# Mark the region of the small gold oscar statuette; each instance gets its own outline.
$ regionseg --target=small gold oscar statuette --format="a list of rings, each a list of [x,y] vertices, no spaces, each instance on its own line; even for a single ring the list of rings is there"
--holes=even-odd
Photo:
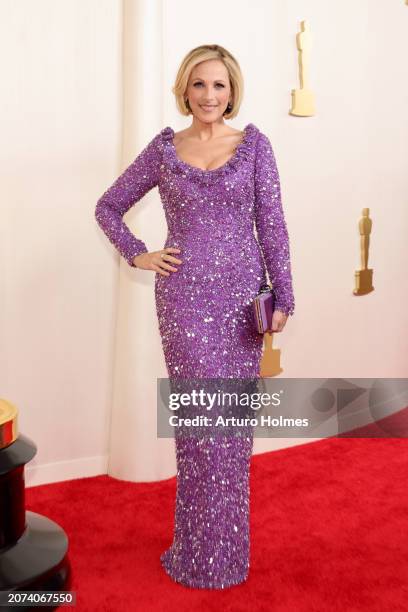
[[[291,91],[292,99],[292,107],[288,113],[296,116],[313,116],[315,113],[315,100],[313,92],[309,87],[309,69],[311,42],[311,37],[308,21],[301,21],[301,32],[296,35],[296,41],[298,52],[299,75],[300,89],[295,89]]]
[[[264,378],[268,377],[272,377],[280,374],[283,370],[280,365],[280,357],[281,353],[280,349],[274,349],[272,345],[272,335],[266,332],[264,335],[264,350],[261,361],[260,366],[260,376]]]
[[[369,293],[375,289],[372,284],[373,276],[373,269],[368,269],[369,246],[370,240],[370,235],[372,227],[372,221],[369,217],[369,208],[362,208],[362,217],[359,222],[360,244],[360,253],[362,269],[355,271],[355,288],[352,292],[356,295],[363,295]]]

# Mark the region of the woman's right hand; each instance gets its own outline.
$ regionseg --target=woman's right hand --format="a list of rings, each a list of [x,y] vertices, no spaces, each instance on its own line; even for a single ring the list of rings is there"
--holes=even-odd
[[[178,253],[182,251],[178,248],[168,247],[158,251],[143,253],[134,257],[133,262],[136,267],[147,270],[151,270],[165,276],[169,276],[170,272],[165,271],[177,272],[178,269],[166,262],[177,263],[182,263],[182,260],[178,259],[170,253]]]

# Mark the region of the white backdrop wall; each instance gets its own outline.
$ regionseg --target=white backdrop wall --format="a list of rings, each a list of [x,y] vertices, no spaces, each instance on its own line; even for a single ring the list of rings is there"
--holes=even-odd
[[[20,430],[34,440],[39,450],[27,469],[27,485],[105,473],[131,480],[156,480],[176,473],[172,440],[156,440],[156,379],[166,375],[154,304],[154,273],[129,269],[95,224],[94,211],[96,200],[162,127],[185,128],[191,120],[178,115],[171,88],[179,62],[187,51],[198,44],[216,42],[230,49],[240,62],[245,77],[245,97],[240,115],[229,124],[239,129],[251,121],[270,137],[278,163],[285,211],[290,237],[296,308],[283,333],[275,335],[274,342],[282,351],[283,377],[407,377],[407,286],[406,267],[408,122],[407,116],[408,82],[404,79],[408,9],[403,0],[349,0],[341,2],[281,0],[236,1],[233,6],[209,0],[201,10],[188,0],[44,0],[0,2],[3,89],[2,108],[0,272],[0,396],[18,405]],[[290,90],[299,86],[295,36],[303,19],[308,19],[312,30],[311,83],[318,104],[315,118],[290,117]],[[151,250],[162,248],[167,230],[157,189],[150,192],[124,218]],[[369,207],[373,222],[369,266],[374,268],[374,293],[360,298],[353,297],[354,271],[360,267],[357,224],[363,207]],[[305,442],[300,440],[256,440],[255,452]]]

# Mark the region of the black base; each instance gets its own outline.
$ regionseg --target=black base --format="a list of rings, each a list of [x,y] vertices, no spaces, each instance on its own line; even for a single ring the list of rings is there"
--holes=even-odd
[[[4,597],[4,592],[33,591],[65,591],[70,590],[71,582],[71,568],[67,553],[68,547],[68,538],[63,529],[55,522],[37,513],[26,511],[26,528],[22,535],[16,543],[8,547],[0,549],[0,590]],[[58,606],[12,607],[0,606],[0,612],[22,610],[26,611],[37,610],[55,610]]]

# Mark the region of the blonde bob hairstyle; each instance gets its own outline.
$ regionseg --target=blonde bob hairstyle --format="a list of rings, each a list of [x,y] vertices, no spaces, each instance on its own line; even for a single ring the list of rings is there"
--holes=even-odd
[[[230,112],[225,111],[224,116],[227,120],[237,116],[243,97],[243,77],[238,63],[231,53],[221,46],[214,44],[212,45],[202,45],[193,49],[184,57],[177,73],[175,83],[172,89],[176,99],[176,105],[181,114],[187,116],[191,112],[187,106],[184,97],[191,72],[196,65],[204,61],[216,59],[222,61],[228,71],[231,90],[231,104],[232,108]]]

